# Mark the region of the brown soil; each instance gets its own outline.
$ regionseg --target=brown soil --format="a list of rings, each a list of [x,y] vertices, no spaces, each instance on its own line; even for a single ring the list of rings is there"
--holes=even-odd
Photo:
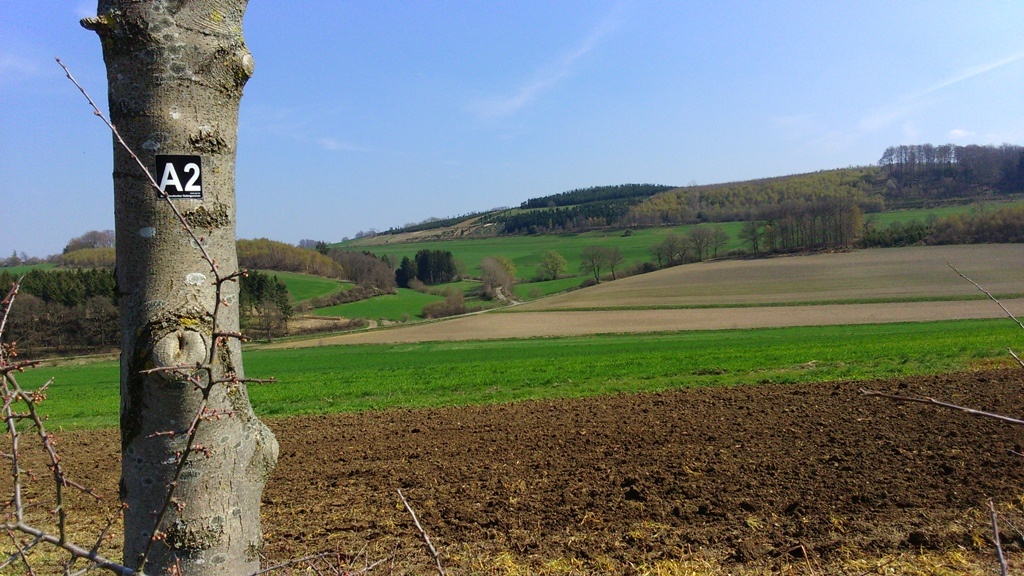
[[[291,558],[327,548],[380,557],[397,549],[397,573],[429,573],[432,565],[395,491],[402,489],[453,573],[502,573],[511,567],[575,566],[579,573],[634,572],[640,567],[699,553],[733,566],[815,566],[824,573],[852,557],[874,557],[922,550],[981,549],[989,538],[984,506],[990,496],[1003,508],[1017,503],[1024,491],[1024,464],[1006,449],[1020,450],[1020,427],[918,404],[904,404],[858,395],[862,386],[902,394],[922,394],[1001,413],[1024,414],[1020,372],[1006,370],[868,383],[751,386],[458,408],[303,417],[270,422],[281,443],[281,459],[264,496],[268,557]],[[64,434],[65,465],[81,480],[116,495],[117,476],[115,431]],[[96,515],[94,504],[75,512]]]

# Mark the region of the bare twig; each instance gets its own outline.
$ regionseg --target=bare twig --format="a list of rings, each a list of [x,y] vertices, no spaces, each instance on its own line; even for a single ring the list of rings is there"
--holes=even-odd
[[[93,114],[98,117],[108,126],[120,145],[130,156],[142,170],[148,181],[158,194],[168,205],[180,223],[192,239],[210,266],[212,274],[220,281],[219,267],[207,251],[201,239],[194,231],[178,208],[173,203],[169,195],[162,190],[150,172],[135,153],[123,139],[111,121],[107,119],[86,91],[71,74],[67,67],[60,58],[55,58],[57,62],[65,72],[67,78],[76,86],[86,99],[93,110]]]
[[[438,572],[440,576],[445,576],[445,572],[443,568],[437,551],[431,542],[427,533],[421,525],[413,509],[399,488],[397,491],[405,507],[410,514],[416,527],[420,532],[428,549],[435,561]]]
[[[67,519],[64,492],[65,487],[71,487],[96,497],[95,493],[81,485],[68,479],[60,463],[53,441],[36,409],[36,404],[44,397],[43,392],[52,380],[33,392],[27,392],[22,389],[11,371],[4,371],[0,377],[0,391],[4,399],[2,411],[11,445],[11,453],[7,455],[11,462],[11,472],[13,483],[13,494],[9,503],[14,509],[12,520],[0,526],[14,540],[16,552],[1,565],[5,566],[20,559],[29,575],[34,573],[27,553],[40,543],[45,543],[67,551],[73,559],[81,558],[90,561],[93,567],[103,568],[122,576],[134,576],[136,572],[101,556],[95,547],[91,550],[80,547],[67,541],[66,532]],[[48,459],[48,465],[52,472],[57,516],[56,534],[51,534],[44,530],[27,523],[25,517],[25,504],[22,493],[23,476],[20,454],[20,441],[23,433],[17,423],[27,419],[35,429]],[[0,326],[4,326],[20,284],[17,282],[4,302],[5,306]],[[20,544],[13,538],[16,531],[34,538],[30,543]],[[26,405],[26,412],[16,413],[13,408],[17,402]],[[6,357],[0,357],[0,365],[6,364]]]
[[[1001,570],[1001,576],[1009,576],[1009,568],[1005,558],[1001,544],[997,516],[992,499],[988,499],[988,503],[993,532],[993,540]]]
[[[1024,324],[1011,313],[1002,303],[1002,302],[975,281],[969,278],[962,273],[950,263],[946,264],[959,276],[973,285],[987,296],[1001,308],[1008,317],[1016,323],[1024,330]]]
[[[1009,352],[1022,368],[1024,368],[1024,360],[1021,359],[1011,348],[1007,347],[1007,351]]]
[[[3,309],[2,317],[0,317],[0,335],[3,334],[10,311],[16,296],[20,288],[20,284],[23,278],[23,277],[17,280],[10,288],[8,293],[2,301]],[[4,349],[0,346],[0,366],[6,365],[6,361]]]
[[[928,404],[961,411],[974,415],[990,418],[1013,424],[1024,425],[1024,420],[1017,419],[994,413],[977,410],[945,402],[940,401],[930,397],[913,397],[896,395],[884,393],[866,389],[861,389],[861,394],[865,396],[872,396],[885,398],[894,400]]]

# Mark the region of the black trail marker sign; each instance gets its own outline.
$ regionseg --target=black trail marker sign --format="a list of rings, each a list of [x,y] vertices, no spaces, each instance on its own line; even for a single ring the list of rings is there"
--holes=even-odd
[[[156,155],[155,160],[159,189],[171,198],[196,199],[203,199],[201,157],[193,155]]]

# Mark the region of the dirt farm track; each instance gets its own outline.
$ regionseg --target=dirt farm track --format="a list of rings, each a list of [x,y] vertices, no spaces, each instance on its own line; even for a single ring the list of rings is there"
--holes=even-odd
[[[395,492],[401,488],[416,509],[451,573],[646,573],[683,574],[663,569],[686,559],[728,574],[757,570],[790,573],[894,573],[889,563],[923,552],[982,558],[991,536],[985,506],[988,497],[1011,519],[1020,520],[1024,464],[1007,450],[1021,450],[1020,429],[993,421],[916,404],[902,404],[858,395],[862,385],[900,394],[924,394],[1007,414],[1024,414],[1020,372],[1003,370],[885,382],[736,387],[475,407],[292,418],[270,422],[281,443],[281,459],[263,498],[268,557],[282,560],[329,548],[362,555],[355,562],[397,554],[394,573],[431,574],[433,566]],[[62,435],[66,467],[116,501],[118,439],[112,430]],[[71,512],[99,518],[97,504],[81,503]],[[1004,536],[1013,558],[1020,553],[1019,542],[1009,530]]]

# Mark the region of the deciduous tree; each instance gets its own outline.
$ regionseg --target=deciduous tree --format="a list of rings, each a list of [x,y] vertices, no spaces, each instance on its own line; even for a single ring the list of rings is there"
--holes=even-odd
[[[712,228],[709,244],[713,257],[718,258],[718,251],[728,243],[729,237],[723,226],[718,225]]]
[[[587,275],[592,275],[597,283],[600,283],[601,277],[603,273],[608,267],[608,252],[607,248],[599,246],[586,246],[582,252],[581,257],[580,271]]]
[[[698,260],[702,261],[709,256],[709,250],[712,241],[713,233],[710,228],[703,226],[698,226],[691,229],[687,237],[690,244],[693,248]]]
[[[544,254],[540,267],[542,274],[542,278],[553,280],[557,279],[560,275],[566,272],[568,268],[568,264],[566,260],[561,254],[551,249]]]
[[[228,280],[236,269],[234,173],[239,99],[255,65],[241,34],[246,0],[202,0],[167,2],[128,0],[98,0],[98,15],[81,22],[100,36],[107,72],[110,119],[126,145],[114,144],[114,206],[121,323],[121,412],[122,472],[120,495],[125,504],[124,564],[151,574],[248,574],[258,570],[262,538],[259,511],[262,490],[277,459],[278,445],[272,433],[253,414],[245,388],[240,343],[229,334],[238,332],[237,284]],[[144,169],[154,173],[158,154],[189,156],[188,195],[167,200]],[[185,450],[186,428],[195,431],[193,446],[203,446],[205,451]],[[191,429],[188,424],[199,419],[201,426]],[[203,367],[194,373],[181,366]]]
[[[482,296],[488,299],[508,299],[514,297],[513,288],[516,277],[516,269],[512,261],[503,256],[485,257],[481,263]]]

